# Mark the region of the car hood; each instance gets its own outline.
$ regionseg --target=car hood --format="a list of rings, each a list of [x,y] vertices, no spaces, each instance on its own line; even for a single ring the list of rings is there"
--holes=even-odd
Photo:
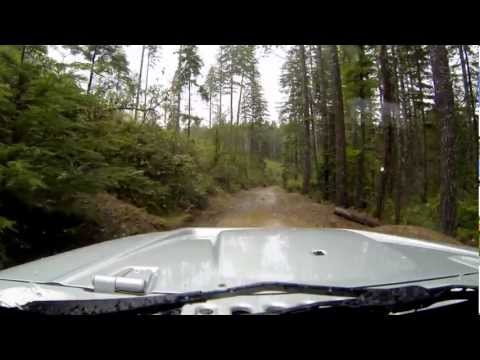
[[[0,290],[13,282],[54,283],[69,287],[92,288],[92,276],[97,275],[117,275],[130,268],[147,267],[155,270],[155,278],[150,288],[150,292],[181,292],[195,290],[209,290],[263,281],[276,281],[337,286],[379,286],[432,280],[478,273],[479,263],[478,249],[447,245],[370,232],[341,229],[266,229],[188,228],[187,229],[133,236],[96,244],[0,271]]]

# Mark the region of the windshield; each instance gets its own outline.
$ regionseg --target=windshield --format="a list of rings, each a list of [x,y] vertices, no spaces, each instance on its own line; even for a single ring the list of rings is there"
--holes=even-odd
[[[135,296],[215,291],[262,282],[283,282],[338,287],[397,286],[409,284],[421,286],[478,285],[478,221],[478,188],[480,162],[478,158],[479,45],[122,45],[0,45],[0,293],[29,283],[60,287],[65,298],[90,299],[88,292],[107,298],[120,291]],[[294,301],[267,301],[287,307],[325,299],[303,294]],[[238,308],[253,306],[249,297]]]

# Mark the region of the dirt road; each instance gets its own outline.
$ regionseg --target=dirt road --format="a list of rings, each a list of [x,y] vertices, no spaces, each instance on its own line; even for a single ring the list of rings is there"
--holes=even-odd
[[[289,193],[277,186],[258,188],[239,192],[234,195],[211,199],[209,208],[200,215],[194,222],[194,226],[237,227],[345,227],[359,229],[365,229],[366,227],[339,217],[333,214],[334,206],[330,204],[319,204],[298,193]]]
[[[405,236],[440,242],[459,244],[457,240],[435,231],[418,226],[396,225],[385,225],[374,228],[368,227],[345,219],[333,214],[334,205],[330,203],[317,203],[307,197],[297,193],[289,193],[277,186],[271,186],[241,191],[232,195],[223,194],[210,199],[209,207],[201,213],[197,215],[190,226],[209,227],[322,227],[360,229],[396,235]]]

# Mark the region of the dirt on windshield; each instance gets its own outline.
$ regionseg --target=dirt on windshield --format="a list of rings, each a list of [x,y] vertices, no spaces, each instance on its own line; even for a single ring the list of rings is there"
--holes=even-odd
[[[277,186],[270,186],[241,191],[232,195],[223,193],[210,199],[208,208],[202,212],[195,215],[194,220],[187,226],[212,227],[314,227],[344,228],[374,231],[388,234],[412,237],[422,239],[457,244],[461,244],[457,240],[435,231],[423,227],[402,225],[385,225],[373,228],[345,219],[334,214],[334,205],[330,203],[318,203],[303,195],[296,193],[289,193]]]

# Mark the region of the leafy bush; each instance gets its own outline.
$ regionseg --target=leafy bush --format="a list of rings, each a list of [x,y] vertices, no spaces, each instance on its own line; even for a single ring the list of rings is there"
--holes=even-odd
[[[75,229],[87,220],[88,215],[75,208],[75,198],[82,193],[110,192],[127,201],[154,213],[161,214],[192,207],[202,207],[206,205],[207,193],[215,190],[215,182],[205,165],[198,162],[198,146],[182,136],[156,126],[136,122],[121,113],[109,109],[99,97],[85,95],[72,76],[57,69],[53,63],[20,62],[19,52],[14,47],[2,46],[0,50],[0,229],[2,235],[0,245],[13,251],[30,246],[35,242],[44,242],[46,247],[57,248],[63,242],[72,242],[78,234]],[[233,186],[241,172],[234,172],[235,166],[227,160],[222,164],[227,167],[219,171],[228,174],[228,183]],[[28,214],[43,220],[39,223]],[[42,236],[33,236],[39,232],[43,232]]]
[[[478,203],[473,199],[469,199],[460,202],[458,208],[458,223],[457,236],[461,241],[468,242],[472,241],[478,245],[478,238],[479,234],[478,229],[479,218],[478,211]]]
[[[417,203],[402,209],[402,223],[406,225],[414,225],[426,227],[435,230],[439,230],[439,224],[434,220],[439,218],[438,217],[437,213],[438,209],[438,199],[431,199],[425,204],[421,203]],[[393,212],[393,204],[390,202],[388,202],[392,208],[390,212]]]
[[[265,160],[266,168],[266,182],[270,184],[282,185],[282,176],[284,169],[281,163],[271,160],[267,159]]]
[[[303,184],[303,180],[301,176],[300,175],[297,179],[293,178],[289,178],[286,183],[286,190],[289,192],[301,192],[302,190]]]

